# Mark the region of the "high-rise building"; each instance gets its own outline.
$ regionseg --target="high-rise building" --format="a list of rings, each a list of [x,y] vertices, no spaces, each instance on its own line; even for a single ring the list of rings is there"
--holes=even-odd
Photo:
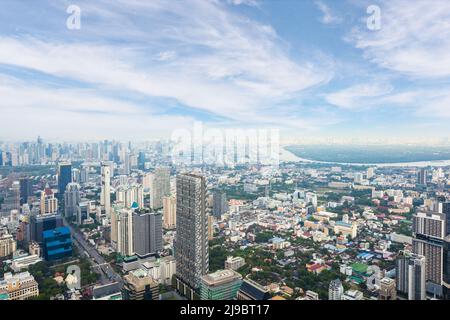
[[[121,209],[116,219],[117,241],[117,252],[124,256],[131,256],[134,254],[133,239],[133,209]]]
[[[12,184],[11,188],[12,202],[12,210],[20,210],[21,205],[20,196],[20,182],[18,181],[14,181]]]
[[[209,269],[208,234],[207,230],[208,222],[208,217],[206,211],[206,182],[204,177],[196,174],[181,174],[177,176],[176,186],[177,190],[177,220],[176,224],[177,230],[176,238],[174,242],[174,247],[177,270],[176,289],[183,295],[191,299],[194,299],[194,292],[200,288],[201,281],[201,277],[207,274]]]
[[[27,202],[28,198],[28,197],[32,195],[32,184],[29,178],[25,177],[21,177],[19,180],[20,188],[20,204],[23,204]]]
[[[442,211],[440,212],[444,215],[445,219],[445,236],[446,236],[450,235],[450,202],[443,202],[441,205]]]
[[[80,193],[80,188],[79,184],[75,183],[69,183],[66,188],[66,190],[64,196],[64,203],[65,217],[68,218],[76,217],[78,214],[79,209],[80,211],[79,205],[81,200]]]
[[[40,207],[40,214],[43,215],[49,214],[53,214],[58,212],[58,199],[54,196],[54,192],[49,188],[45,188],[45,190],[41,192]]]
[[[125,153],[125,155],[123,161],[122,170],[122,174],[127,175],[129,175],[131,172],[131,157],[130,153]]]
[[[318,205],[317,194],[311,192],[307,192],[305,196],[305,202],[312,205],[314,209],[316,209]]]
[[[18,181],[13,181],[13,182],[7,193],[1,206],[1,210],[3,213],[7,213],[12,210],[20,210],[21,205],[20,198],[20,182]]]
[[[110,191],[111,168],[110,164],[104,162],[101,166],[101,197],[100,201],[105,210],[105,214],[110,217],[111,211],[111,204],[110,197],[111,189]]]
[[[446,226],[444,242],[444,247],[443,270],[443,295],[446,300],[450,300],[450,202],[443,202],[442,205],[442,212],[445,217],[445,226]]]
[[[159,300],[159,284],[144,272],[141,270],[136,270],[138,271],[131,272],[124,277],[124,286],[122,290],[122,295],[124,300]]]
[[[79,183],[81,182],[81,171],[79,169],[75,168],[76,169],[72,169],[72,182]]]
[[[57,213],[52,214],[38,215],[30,215],[30,222],[29,226],[30,230],[30,240],[35,241],[40,244],[44,243],[43,242],[43,232],[48,230],[52,230],[63,226],[63,223],[61,215]]]
[[[341,300],[344,292],[344,289],[340,279],[334,279],[336,280],[332,280],[329,285],[329,295],[328,299],[331,300]]]
[[[380,281],[379,300],[397,300],[396,284],[394,279],[386,278],[382,278]]]
[[[133,214],[133,245],[134,253],[141,257],[144,257],[149,255],[153,255],[162,250],[162,217],[160,213],[150,212],[144,212],[140,210],[136,210]]]
[[[396,263],[396,283],[397,291],[402,294],[407,295],[409,300],[426,300],[426,260],[424,256],[415,254],[407,251],[402,251],[397,258]]]
[[[55,229],[49,230],[43,232],[43,248],[44,258],[48,261],[53,261],[72,256],[72,243],[70,231],[69,227],[60,227]]]
[[[427,180],[428,172],[425,168],[421,168],[418,173],[417,176],[417,183],[420,185],[427,185]]]
[[[141,151],[140,153],[139,151],[138,158],[138,167],[140,170],[144,170],[145,168],[146,157],[145,153]]]
[[[227,197],[226,193],[217,191],[213,193],[213,216],[220,218],[221,216],[222,215],[228,211],[228,206]]]
[[[373,176],[374,178],[375,172],[375,168],[371,167],[367,169],[367,171],[366,176],[369,181]]]
[[[413,252],[417,254],[425,256],[426,260],[426,270],[427,292],[428,292],[436,296],[442,296],[444,248],[445,228],[445,214],[434,212],[417,212],[413,217]]]
[[[150,207],[153,209],[159,209],[163,207],[163,197],[170,195],[170,172],[169,168],[165,167],[160,167],[155,169],[155,171],[151,179],[150,190]]]
[[[89,167],[82,167],[80,171],[80,182],[81,184],[85,183],[89,181]]]
[[[144,195],[142,186],[137,184],[127,185],[129,184],[118,187],[116,191],[116,201],[121,202],[126,206],[124,207],[130,208],[136,203],[138,208],[144,208]]]
[[[121,212],[125,209],[124,205],[121,203],[115,203],[117,204],[113,204],[111,212],[110,221],[111,219],[110,225],[111,223],[110,234],[110,239],[112,247],[117,250],[118,234],[118,229],[117,231],[118,223],[119,219],[120,221],[120,216]]]
[[[176,200],[175,196],[171,195],[173,196],[165,197],[163,199],[163,225],[165,229],[174,229],[176,226]]]
[[[208,215],[208,240],[210,241],[214,239],[214,217],[210,215]]]
[[[201,300],[232,300],[236,298],[238,290],[240,289],[242,282],[242,276],[238,273],[232,270],[229,269],[225,270],[220,270],[210,274],[202,276],[201,281]]]
[[[447,235],[444,242],[444,257],[443,262],[444,266],[443,271],[443,295],[444,299],[449,300],[450,300],[450,235]]]
[[[5,233],[7,234],[0,234],[0,258],[8,257],[9,256],[15,253],[15,252],[17,248],[17,244],[12,235]]]
[[[68,184],[72,182],[72,167],[70,163],[59,163],[58,168],[58,195],[59,199],[63,199],[63,196],[66,189],[67,185]]]

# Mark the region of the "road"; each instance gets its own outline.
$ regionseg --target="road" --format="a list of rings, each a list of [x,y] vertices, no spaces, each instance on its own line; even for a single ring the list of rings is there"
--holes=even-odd
[[[76,230],[64,219],[64,225],[70,229],[73,241],[79,250],[80,254],[87,253],[88,257],[86,257],[90,260],[93,267],[100,275],[102,284],[107,284],[113,282],[118,282],[122,288],[123,284],[123,281],[120,275],[116,273],[110,265],[99,253],[89,242],[85,240],[83,236],[80,232]]]

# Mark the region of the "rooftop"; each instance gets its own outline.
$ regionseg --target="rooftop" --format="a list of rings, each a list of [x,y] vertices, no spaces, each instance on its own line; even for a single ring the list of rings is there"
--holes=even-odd
[[[208,285],[211,286],[216,286],[233,281],[242,279],[242,276],[238,273],[232,270],[228,269],[224,270],[219,270],[213,273],[211,273],[202,277],[202,281]]]

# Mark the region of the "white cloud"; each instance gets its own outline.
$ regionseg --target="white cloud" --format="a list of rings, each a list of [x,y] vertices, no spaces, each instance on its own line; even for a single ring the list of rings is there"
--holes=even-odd
[[[392,92],[392,88],[389,84],[383,83],[378,83],[374,83],[360,84],[352,86],[348,88],[326,95],[325,99],[329,103],[344,109],[355,110],[363,110],[378,104],[380,100],[380,97],[384,96]]]
[[[322,16],[319,20],[324,24],[337,24],[342,23],[342,18],[331,10],[331,8],[321,1],[315,1],[315,4],[322,14]]]
[[[157,59],[159,61],[166,61],[173,60],[176,56],[176,52],[172,51],[164,51],[159,53]]]
[[[257,0],[227,0],[228,5],[229,4],[238,6],[239,5],[245,5],[255,7],[257,7],[259,4]]]
[[[416,89],[395,89],[390,85],[386,83],[375,82],[371,84],[363,84],[357,85],[326,95],[325,98],[327,102],[340,108],[352,111],[366,111],[370,109],[387,109],[396,108],[405,111],[409,114],[421,119],[427,118],[430,119],[445,119],[450,118],[450,88],[448,85],[438,86],[433,86]]]
[[[437,0],[433,1],[425,0],[410,1],[406,0],[391,1],[383,0],[381,4],[381,31],[372,31],[362,28],[355,29],[348,38],[358,48],[363,50],[366,58],[382,67],[402,74],[419,78],[441,78],[450,77],[450,2],[446,0]]]
[[[30,85],[17,80],[5,77],[0,77],[0,105],[2,124],[0,128],[0,139],[33,139],[39,134],[51,139],[58,140],[62,138],[78,140],[101,139],[105,138],[143,140],[158,136],[169,136],[172,131],[183,126],[188,127],[192,126],[193,119],[189,117],[160,115],[158,108],[145,107],[111,98],[100,97],[95,91],[88,89],[60,89]]]
[[[176,1],[121,1],[115,2],[91,2],[81,5],[84,14],[91,16],[90,24],[84,21],[81,35],[85,41],[45,40],[40,40],[34,37],[0,37],[0,63],[34,70],[65,79],[81,81],[90,85],[122,92],[135,92],[152,97],[163,97],[172,98],[191,108],[202,110],[237,121],[248,115],[265,112],[266,117],[277,113],[267,107],[298,95],[304,90],[327,82],[333,75],[333,71],[323,66],[326,61],[307,58],[297,61],[290,59],[288,49],[272,28],[229,12],[224,5],[216,1],[191,0],[182,2]],[[99,38],[113,41],[96,42]],[[129,45],[123,45],[123,39]],[[122,25],[128,26],[125,31]]]

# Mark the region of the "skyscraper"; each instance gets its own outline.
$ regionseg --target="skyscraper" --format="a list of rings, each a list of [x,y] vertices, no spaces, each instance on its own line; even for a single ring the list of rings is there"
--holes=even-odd
[[[413,252],[417,254],[425,256],[426,260],[426,270],[427,292],[428,292],[437,296],[442,296],[443,272],[443,264],[445,229],[445,217],[443,214],[435,212],[418,212],[413,217]]]
[[[444,299],[449,300],[450,300],[450,235],[447,235],[444,242],[444,254],[443,265],[444,263],[443,272],[443,295]]]
[[[122,167],[122,174],[127,175],[129,175],[131,172],[131,157],[130,153],[125,153],[125,154]]]
[[[32,184],[29,178],[27,177],[22,177],[19,179],[20,189],[20,204],[23,204],[27,202],[28,198],[28,197],[32,195]]]
[[[446,236],[450,235],[450,202],[445,202],[443,203],[442,204],[442,213],[444,214],[445,220],[445,227],[446,225],[445,234]]]
[[[136,203],[138,208],[143,208],[144,206],[144,197],[143,188],[142,186],[137,184],[130,185],[126,184],[128,185],[119,186],[116,191],[116,201],[119,202],[123,202],[126,207],[130,208],[132,207],[134,203]]]
[[[427,178],[428,172],[425,168],[421,168],[418,173],[417,176],[417,182],[419,185],[423,185],[426,186],[427,184]]]
[[[111,212],[110,190],[110,186],[111,172],[110,165],[107,163],[102,163],[101,168],[101,199],[100,201],[102,206],[104,206],[106,216],[110,216]]]
[[[7,193],[6,194],[3,202],[0,206],[1,209],[0,214],[5,213],[10,214],[11,209],[12,210],[20,210],[21,205],[20,200],[20,185],[19,181],[13,181],[11,188],[9,188]]]
[[[30,240],[35,241],[41,244],[43,241],[43,232],[48,230],[52,230],[63,226],[61,215],[56,213],[51,214],[41,215],[31,215],[30,220]]]
[[[140,151],[138,155],[138,167],[140,170],[144,170],[145,169],[145,165],[146,157],[144,152]]]
[[[143,257],[156,254],[158,251],[162,250],[162,218],[160,213],[148,212],[144,212],[137,210],[132,214],[133,220],[133,245],[134,253],[141,257]]]
[[[208,239],[209,241],[214,239],[214,229],[213,225],[214,221],[214,217],[210,215],[208,215]]]
[[[80,188],[79,184],[75,183],[69,183],[66,188],[66,190],[64,196],[64,201],[65,207],[64,205],[65,212],[64,214],[66,218],[70,218],[76,216],[77,216],[78,209],[79,210],[80,210],[79,206],[80,202]]]
[[[213,216],[216,217],[220,218],[222,214],[226,213],[228,210],[228,206],[227,197],[226,193],[217,191],[213,193]]]
[[[18,181],[14,181],[12,184],[10,191],[11,191],[11,209],[14,210],[20,210],[21,204],[20,199],[20,182]]]
[[[176,200],[175,196],[171,196],[169,197],[164,197],[163,200],[163,225],[165,229],[172,229],[176,227]]]
[[[407,251],[402,251],[397,258],[396,265],[396,286],[399,293],[407,295],[409,300],[426,300],[426,260],[424,256],[415,254]]]
[[[196,174],[181,174],[177,176],[177,214],[176,221],[177,231],[176,238],[174,242],[174,247],[177,269],[176,289],[183,295],[191,299],[194,297],[194,292],[199,290],[201,282],[201,277],[207,274],[209,269],[208,234],[207,230],[208,222],[208,217],[206,213],[206,182],[204,177]]]
[[[45,188],[45,190],[41,192],[40,209],[40,213],[41,215],[57,213],[58,209],[58,199],[54,196],[54,192],[49,188]]]
[[[153,209],[159,209],[163,207],[163,197],[170,195],[170,172],[169,168],[165,167],[160,167],[155,169],[155,171],[151,179],[150,192],[150,207]]]
[[[133,209],[122,209],[120,212],[116,221],[117,225],[116,229],[117,231],[117,252],[124,256],[131,256],[134,254],[133,239]]]
[[[111,222],[110,237],[112,247],[116,249],[117,250],[118,230],[117,231],[118,224],[119,219],[120,221],[120,215],[121,211],[125,209],[124,205],[121,203],[116,203],[118,204],[113,204],[110,217]]]
[[[444,243],[444,248],[443,271],[443,295],[446,300],[450,300],[450,202],[446,202],[442,204],[442,212],[445,216],[445,225],[446,227]]]
[[[70,163],[59,163],[58,168],[58,197],[61,201],[63,199],[67,184],[71,183],[72,181],[72,167]]]

